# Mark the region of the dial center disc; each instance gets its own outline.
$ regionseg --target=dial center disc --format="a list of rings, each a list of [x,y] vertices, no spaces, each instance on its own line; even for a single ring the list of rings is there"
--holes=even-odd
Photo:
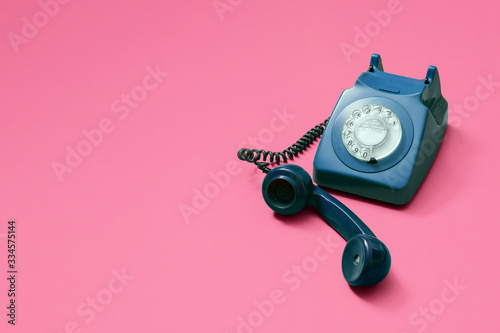
[[[385,121],[379,117],[375,116],[369,116],[361,119],[354,130],[355,135],[361,144],[368,146],[376,146],[383,142],[386,137],[388,132],[387,125]]]

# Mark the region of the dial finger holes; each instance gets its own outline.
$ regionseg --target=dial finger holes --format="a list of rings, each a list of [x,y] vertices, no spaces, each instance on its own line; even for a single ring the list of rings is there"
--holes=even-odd
[[[383,105],[373,104],[367,104],[359,108],[354,109],[344,122],[342,133],[343,142],[345,147],[352,156],[362,161],[379,160],[388,156],[398,147],[402,137],[402,131],[401,124],[397,115],[391,110]]]

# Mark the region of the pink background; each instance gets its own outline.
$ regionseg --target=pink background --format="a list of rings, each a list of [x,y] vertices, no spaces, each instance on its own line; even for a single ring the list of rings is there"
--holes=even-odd
[[[498,332],[498,233],[498,132],[500,91],[498,2],[477,0],[466,4],[453,1],[306,1],[220,0],[228,6],[220,16],[211,1],[75,1],[55,6],[53,1],[43,0],[52,16],[40,12],[43,6],[36,1],[3,1],[0,6],[1,175],[0,195],[0,325],[2,332],[293,332]],[[394,207],[331,191],[365,221],[390,249],[394,263],[388,278],[374,289],[352,290],[342,278],[340,263],[344,242],[312,209],[289,218],[277,217],[263,202],[259,188],[264,175],[235,157],[241,143],[280,151],[330,114],[343,89],[352,87],[359,74],[367,69],[371,53],[381,54],[386,72],[423,79],[429,64],[439,67],[443,92],[450,105],[450,122],[443,145],[428,176],[409,205]],[[17,327],[7,324],[6,236],[8,219],[17,220]],[[314,257],[320,242],[330,239],[337,246],[319,262]],[[294,161],[311,172],[316,145]],[[72,161],[74,168],[66,164],[67,149],[79,149],[87,155]],[[310,272],[303,278],[291,280],[293,265],[304,265]],[[381,23],[374,18],[389,7],[394,12]],[[197,191],[207,190],[211,198],[195,201]],[[350,44],[356,51],[346,57],[340,46]],[[283,109],[292,116],[285,121],[274,119]],[[128,107],[121,99],[132,93],[137,97]],[[89,145],[83,131],[94,133],[95,144]],[[53,165],[67,165],[59,179]],[[216,186],[210,174],[218,174],[224,182]],[[363,40],[355,32],[367,29],[370,35]],[[147,68],[161,72],[154,80]],[[481,81],[488,78],[497,83],[486,86]],[[180,210],[192,209],[184,217]]]

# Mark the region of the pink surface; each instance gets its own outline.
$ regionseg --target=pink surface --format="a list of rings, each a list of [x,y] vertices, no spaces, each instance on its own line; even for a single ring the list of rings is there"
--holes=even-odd
[[[251,1],[231,0],[211,1],[67,1],[3,1],[0,7],[1,124],[0,145],[3,158],[0,197],[0,300],[2,332],[333,332],[499,332],[498,320],[498,194],[498,132],[500,92],[498,3],[492,1],[461,3],[450,1]],[[422,187],[408,206],[396,208],[341,193],[331,192],[359,215],[390,248],[394,264],[388,278],[375,288],[360,291],[350,288],[341,276],[340,261],[345,242],[311,209],[287,219],[273,214],[261,198],[260,187],[263,176],[254,167],[237,160],[236,152],[241,146],[283,149],[314,125],[329,116],[342,90],[352,86],[359,74],[367,68],[371,53],[381,54],[387,72],[423,79],[429,64],[439,67],[444,95],[450,103],[450,121],[444,143]],[[7,324],[8,295],[6,234],[8,219],[17,220],[16,327]],[[311,172],[316,145],[294,161]],[[310,273],[294,274],[294,265],[305,266]],[[200,200],[198,191],[208,191],[210,199]],[[368,38],[359,36],[367,28]]]

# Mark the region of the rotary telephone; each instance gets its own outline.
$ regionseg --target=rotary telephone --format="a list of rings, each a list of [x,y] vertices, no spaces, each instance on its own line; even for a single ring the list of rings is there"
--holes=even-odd
[[[342,259],[343,276],[349,284],[355,286],[370,286],[381,282],[390,271],[391,257],[388,249],[354,213],[327,192],[315,185],[307,172],[299,166],[290,164],[280,165],[295,157],[321,136],[313,166],[313,179],[318,185],[394,204],[404,204],[410,201],[425,177],[433,161],[442,140],[448,119],[448,104],[441,93],[439,74],[435,66],[429,66],[425,79],[414,79],[384,72],[380,55],[373,54],[367,71],[361,74],[353,87],[345,90],[341,95],[330,117],[309,131],[295,143],[283,151],[277,152],[244,148],[238,152],[239,159],[253,163],[266,174],[262,186],[263,197],[268,206],[279,214],[289,215],[296,213],[308,204],[316,208],[328,224],[336,230],[347,242]],[[279,164],[274,169],[269,168],[270,164]]]

